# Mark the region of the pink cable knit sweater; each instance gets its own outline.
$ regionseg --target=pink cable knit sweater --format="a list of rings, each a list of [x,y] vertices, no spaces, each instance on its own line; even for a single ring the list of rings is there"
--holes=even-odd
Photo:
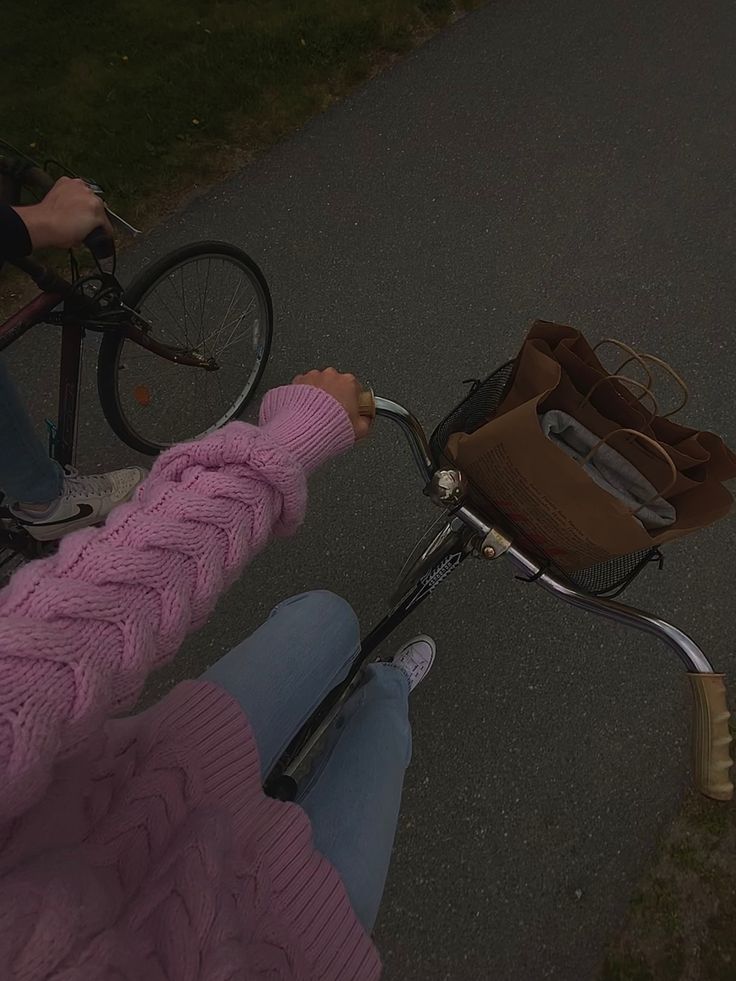
[[[81,531],[63,540],[57,556],[25,566],[0,595],[0,979],[177,981],[237,979],[367,981],[381,974],[377,953],[355,917],[336,871],[313,849],[308,818],[296,805],[269,800],[261,792],[258,753],[247,720],[231,697],[212,683],[182,682],[154,708],[136,717],[108,720],[134,704],[148,673],[173,657],[187,632],[205,623],[217,598],[272,535],[293,533],[304,515],[307,473],[353,442],[353,430],[341,405],[313,387],[274,389],[263,401],[260,428],[236,422],[199,442],[178,446],[163,454],[131,503],[116,509],[104,528]]]

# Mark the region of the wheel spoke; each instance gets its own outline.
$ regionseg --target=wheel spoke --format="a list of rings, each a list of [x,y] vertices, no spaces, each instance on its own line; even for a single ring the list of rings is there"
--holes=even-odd
[[[161,304],[167,312],[172,324],[176,327],[178,323],[177,319],[171,310],[163,295],[159,293],[156,297],[156,300],[161,303]],[[181,337],[177,334],[171,334],[169,330],[168,331],[165,326],[161,328],[166,335],[171,336],[182,346],[186,346],[186,339]],[[155,321],[154,322],[155,326],[158,326]]]
[[[248,308],[229,321],[224,327],[220,328],[214,336],[215,337],[219,336],[223,331],[232,325],[232,328],[230,336],[232,336],[232,331],[237,328],[237,327],[244,317],[249,313],[254,301],[252,300]],[[205,343],[210,340],[210,336],[204,339]],[[220,348],[217,350],[222,350],[225,348]],[[216,351],[212,353],[218,353]]]
[[[187,329],[187,308],[184,293],[183,271],[183,267],[179,267],[179,272],[181,295],[181,303],[184,319],[182,324],[187,344],[187,345],[191,351],[192,349],[191,343]]]
[[[225,314],[219,327],[216,332],[215,337],[219,336],[227,319],[229,316],[236,298],[240,291],[241,285],[242,284],[238,283],[236,290],[231,299]]]
[[[216,352],[214,356],[217,357],[221,353],[231,347],[239,341],[248,336],[251,332],[248,329],[228,343],[227,343]]]
[[[211,269],[211,257],[208,257],[207,268],[203,298],[202,309],[200,320],[200,343],[204,343],[205,321],[206,306],[207,294],[209,286],[210,273]]]
[[[221,383],[218,372],[213,372],[214,380],[217,386],[220,393],[221,403],[224,410],[227,411],[228,405],[223,392]]]

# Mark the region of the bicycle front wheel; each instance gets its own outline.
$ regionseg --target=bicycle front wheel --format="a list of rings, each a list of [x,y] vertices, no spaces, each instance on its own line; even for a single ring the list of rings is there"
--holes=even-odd
[[[216,363],[216,370],[174,363],[114,331],[104,335],[100,350],[97,375],[99,396],[105,416],[115,433],[134,450],[153,455],[176,443],[205,435],[240,415],[254,393],[267,363],[273,328],[272,302],[266,281],[257,265],[241,250],[224,242],[200,242],[175,250],[138,275],[125,293],[124,301],[154,340]]]

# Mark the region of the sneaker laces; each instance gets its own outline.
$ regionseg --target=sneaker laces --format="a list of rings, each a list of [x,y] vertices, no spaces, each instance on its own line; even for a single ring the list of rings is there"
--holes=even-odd
[[[111,491],[111,484],[107,475],[89,475],[81,476],[75,467],[65,467],[65,477],[62,497],[67,498],[89,497],[93,496],[98,497],[108,495]]]

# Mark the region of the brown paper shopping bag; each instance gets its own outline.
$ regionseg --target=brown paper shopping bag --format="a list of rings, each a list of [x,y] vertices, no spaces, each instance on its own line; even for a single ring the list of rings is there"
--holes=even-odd
[[[581,569],[607,559],[642,550],[689,533],[726,515],[733,498],[717,480],[705,481],[668,499],[675,505],[677,516],[674,524],[655,533],[648,531],[623,503],[596,484],[584,469],[543,434],[538,413],[564,379],[564,371],[545,344],[527,342],[523,347],[507,394],[496,415],[472,434],[455,433],[448,442],[447,454],[469,478],[473,493],[508,516],[533,544],[565,570]],[[628,428],[615,424],[612,431],[597,434],[610,440],[621,454],[634,441],[625,436],[617,440],[614,429]],[[654,487],[669,487],[669,464],[665,464],[666,475]]]

